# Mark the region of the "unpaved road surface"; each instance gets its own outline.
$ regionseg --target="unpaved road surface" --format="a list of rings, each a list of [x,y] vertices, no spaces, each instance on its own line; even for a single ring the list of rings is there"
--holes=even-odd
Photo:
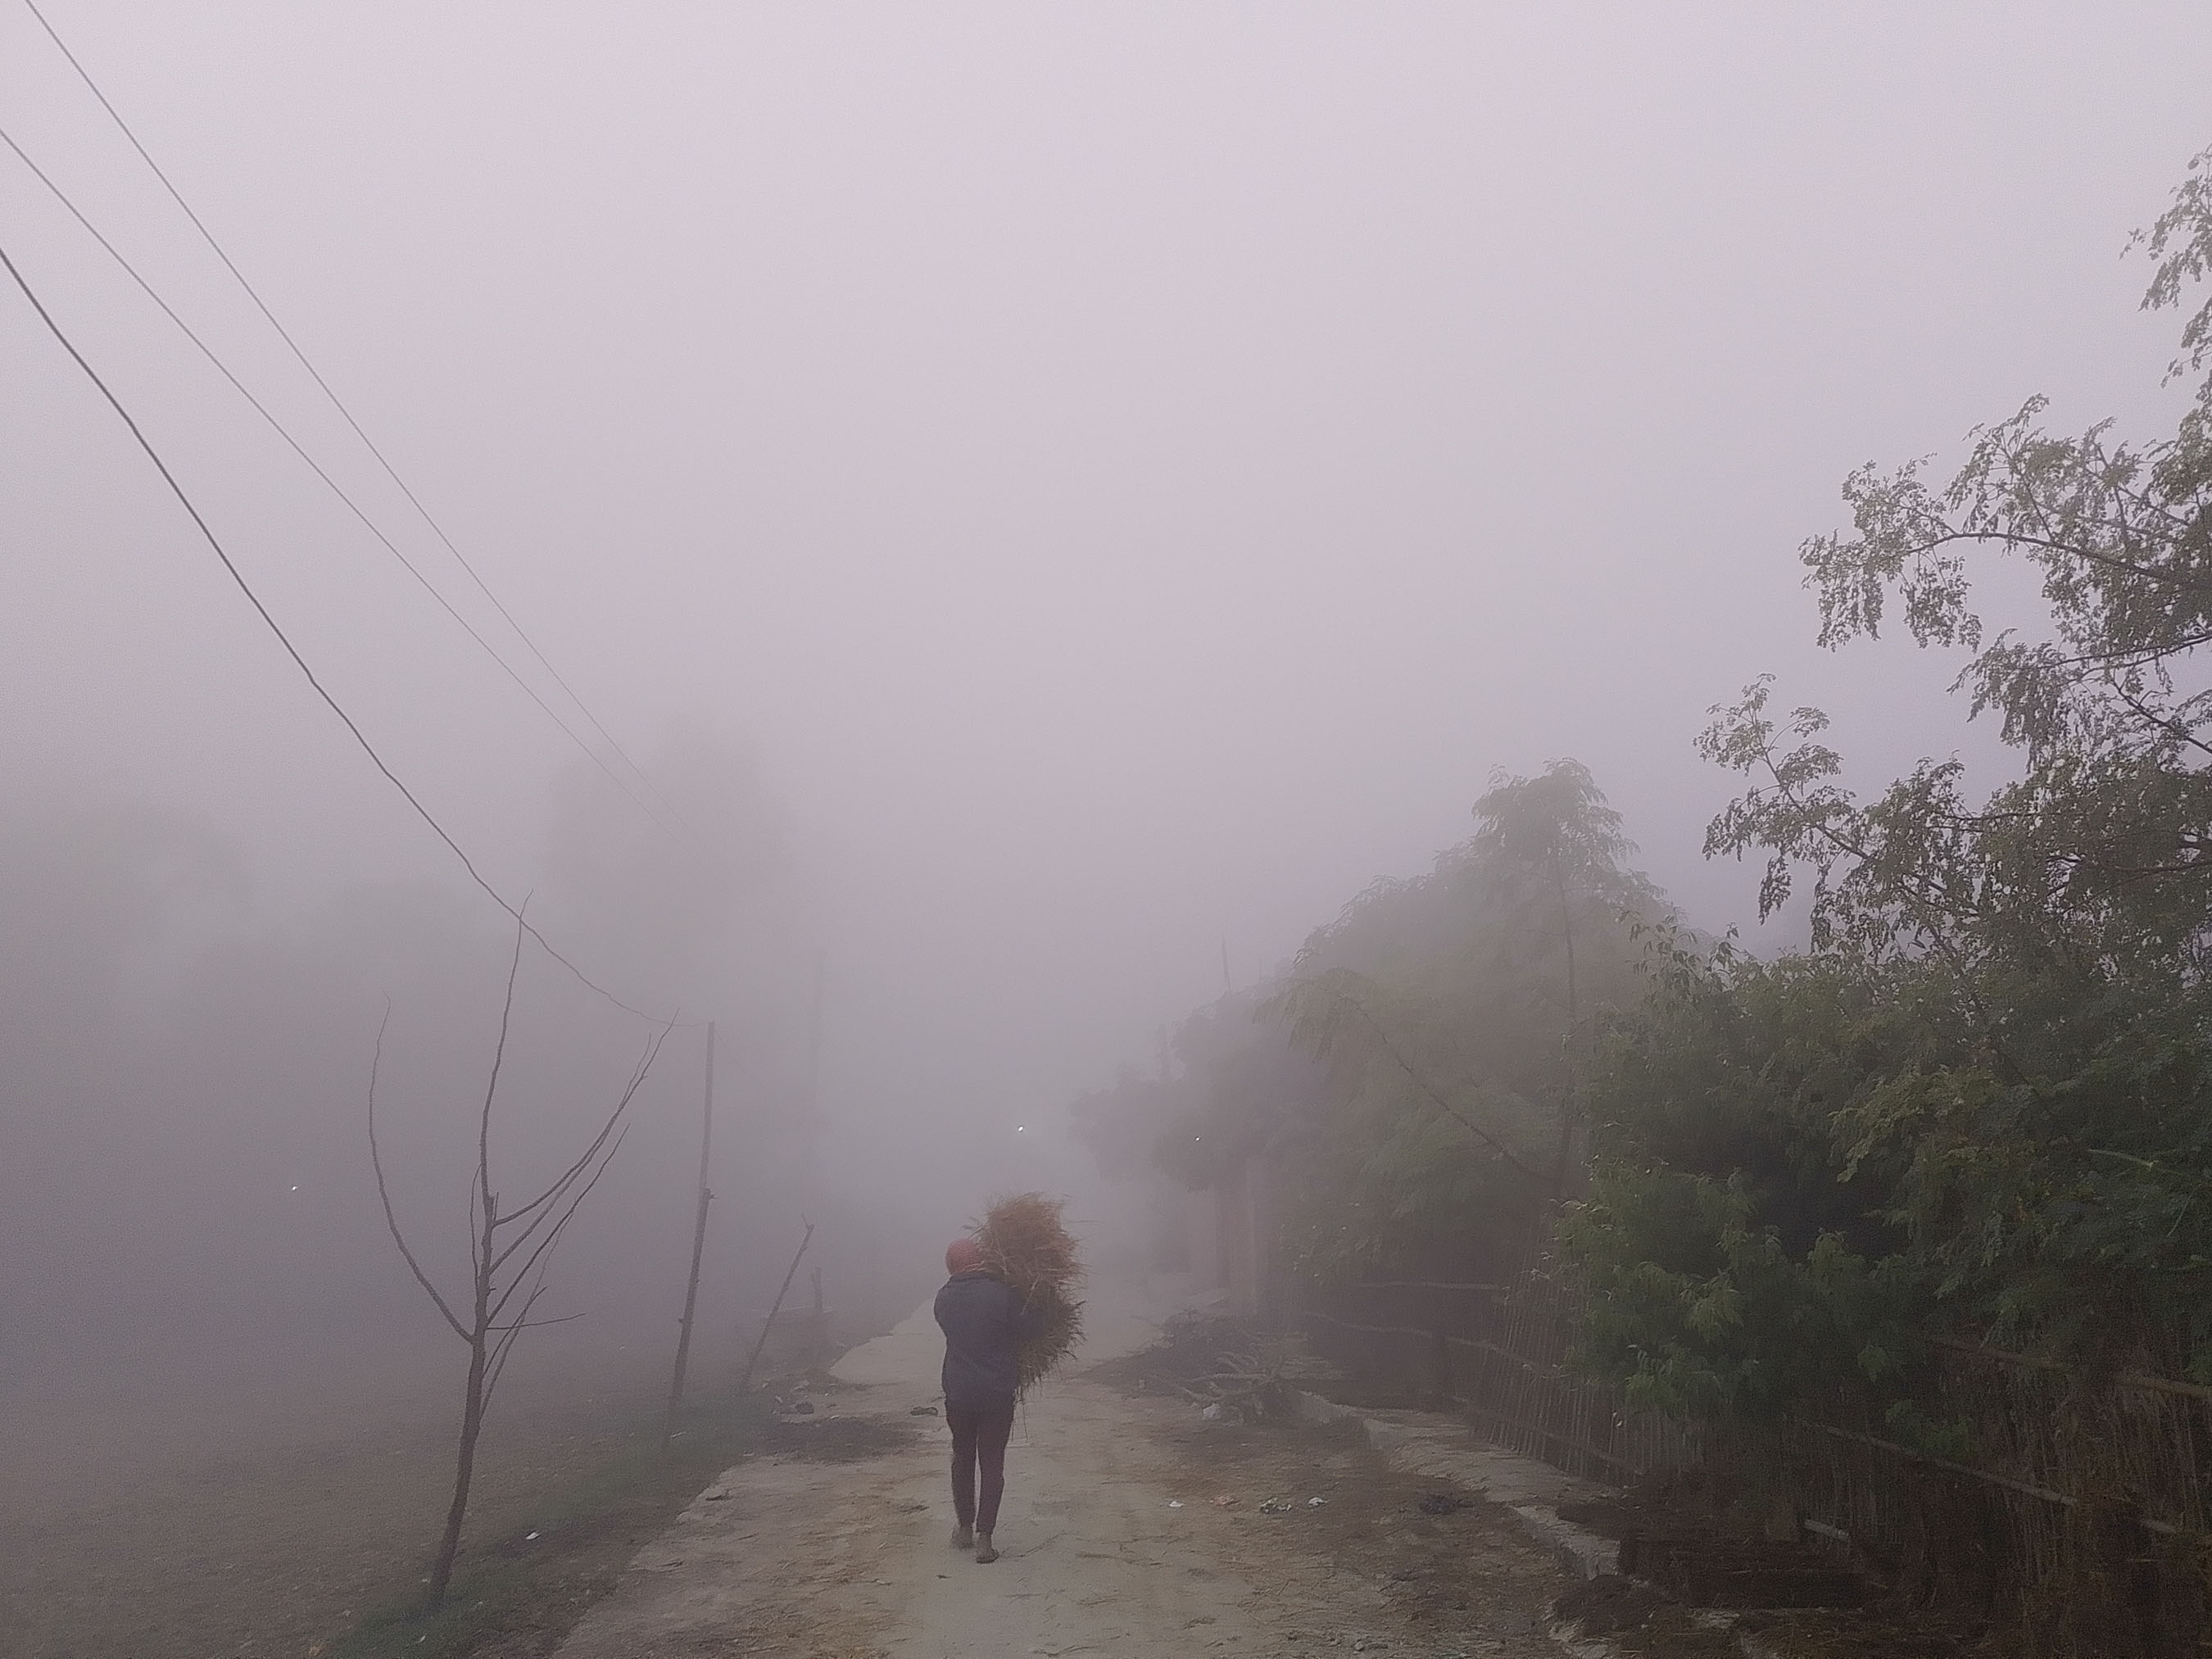
[[[1224,1427],[1200,1425],[1188,1403],[1133,1395],[1081,1374],[1048,1387],[1026,1406],[1010,1451],[1007,1499],[997,1532],[1003,1559],[986,1567],[952,1548],[942,1419],[908,1413],[936,1401],[940,1342],[926,1309],[842,1362],[813,1424],[788,1431],[792,1452],[741,1463],[696,1501],[568,1638],[562,1659],[697,1659],[698,1656],[804,1656],[807,1659],[1000,1659],[1001,1656],[1389,1653],[1409,1656],[1557,1659],[1541,1613],[1565,1581],[1553,1564],[1481,1500],[1447,1515],[1425,1514],[1419,1501],[1444,1489],[1436,1478],[1394,1473],[1352,1425]],[[1137,1315],[1170,1310],[1138,1285],[1109,1308],[1093,1304],[1090,1362],[1137,1346],[1150,1332]]]

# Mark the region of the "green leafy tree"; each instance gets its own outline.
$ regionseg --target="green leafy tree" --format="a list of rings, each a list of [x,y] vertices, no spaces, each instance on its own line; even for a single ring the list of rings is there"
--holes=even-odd
[[[1883,475],[1869,465],[1845,482],[1854,531],[1813,538],[1800,551],[1821,605],[1820,641],[1832,649],[1877,633],[1894,605],[1916,641],[1967,651],[1955,688],[1971,693],[1972,716],[1993,712],[2027,763],[2024,777],[1975,804],[1957,762],[1926,763],[1863,807],[1838,782],[1841,758],[1818,740],[1826,717],[1808,708],[1776,720],[1762,680],[1700,738],[1707,757],[1753,776],[1755,787],[1714,823],[1708,854],[1767,853],[1762,915],[1787,900],[1798,871],[1813,872],[1815,943],[1871,951],[1911,947],[1942,957],[1965,975],[1987,966],[2068,959],[2104,966],[2141,953],[2175,958],[2192,980],[2203,977],[2212,868],[2205,855],[2212,823],[2212,696],[2198,655],[2212,640],[2212,376],[2206,377],[2172,436],[2137,445],[2114,438],[2109,422],[2073,438],[2038,427],[2043,400],[1973,435],[1966,462],[1945,487],[1931,488],[1918,461]],[[2212,268],[2212,150],[2205,151],[2168,210],[2139,240],[2160,260],[2143,305],[2168,307]],[[1976,555],[2026,559],[2039,572],[2050,628],[2040,639],[2008,628],[1990,635],[1975,604]],[[2203,370],[2212,350],[2212,299],[2189,318],[2170,377]]]
[[[1751,781],[1708,832],[1709,855],[1763,856],[1762,915],[1784,905],[1809,876],[1813,963],[1719,965],[1698,994],[1663,995],[1620,1040],[1595,1090],[1610,1115],[1605,1172],[1570,1239],[1601,1298],[1589,1346],[1594,1364],[1664,1382],[1682,1401],[1787,1397],[1778,1331],[1825,1328],[1830,1359],[1863,1337],[1870,1378],[1900,1352],[1895,1322],[2027,1344],[2087,1366],[2186,1367],[2212,1377],[2212,1093],[2207,1093],[2207,942],[2212,942],[2212,703],[2202,654],[2212,635],[2212,379],[2205,378],[2170,436],[2130,443],[2104,422],[2077,436],[2045,430],[2041,400],[1972,435],[1964,464],[1940,487],[1920,462],[1847,480],[1851,531],[1812,538],[1802,550],[1831,648],[1878,632],[1894,612],[1917,641],[1966,653],[1956,687],[2021,755],[2021,778],[1977,799],[1957,761],[1925,762],[1869,802],[1848,790],[1819,709],[1772,710],[1765,680],[1716,717],[1699,748]],[[2212,270],[2212,150],[2140,242],[2156,264],[2144,306],[2173,307]],[[2039,574],[2048,625],[1991,631],[1977,605],[1988,560],[2026,560]],[[2188,315],[2172,375],[2199,374],[2212,355],[2212,301]],[[1671,1304],[1638,1263],[1674,1276]],[[1786,1262],[1788,1296],[1759,1275]]]
[[[1905,1231],[1892,1217],[1901,1172],[1895,1159],[1849,1160],[1847,1119],[1888,1077],[1925,1062],[1942,1042],[1923,1018],[1912,963],[1875,974],[1838,957],[1799,957],[1765,964],[1725,947],[1708,956],[1662,939],[1648,996],[1613,1019],[1597,1045],[1585,1097],[1596,1125],[1597,1156],[1590,1191],[1560,1222],[1560,1250],[1586,1293],[1577,1354],[1583,1365],[1624,1383],[1635,1403],[1692,1415],[1765,1418],[1840,1389],[1890,1396],[1919,1352],[1912,1334],[1928,1301],[1905,1261]]]

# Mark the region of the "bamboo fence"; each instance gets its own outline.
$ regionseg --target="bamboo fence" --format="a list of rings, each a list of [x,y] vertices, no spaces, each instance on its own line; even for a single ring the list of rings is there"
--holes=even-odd
[[[1561,1287],[1543,1273],[1521,1271],[1487,1283],[1426,1280],[1382,1280],[1326,1288],[1308,1286],[1300,1316],[1314,1350],[1347,1370],[1429,1403],[1462,1412],[1485,1437],[1502,1446],[1589,1479],[1624,1485],[1654,1469],[1685,1467],[1701,1461],[1702,1438],[1694,1425],[1629,1407],[1610,1385],[1570,1373],[1562,1365],[1572,1332],[1573,1310]]]
[[[1460,1411],[1486,1439],[1577,1474],[1617,1486],[1707,1462],[1759,1492],[1761,1503],[1792,1508],[1815,1543],[1844,1551],[1914,1602],[1997,1620],[2019,1632],[2023,1655],[2166,1656],[2212,1648],[2212,1389],[2135,1367],[2087,1375],[2045,1360],[1962,1341],[1941,1343],[1921,1405],[1925,1419],[1947,1428],[1943,1456],[1911,1444],[1849,1389],[1775,1425],[1716,1431],[1628,1406],[1615,1389],[1564,1368],[1577,1312],[1572,1293],[1539,1265],[1522,1264],[1485,1282],[1404,1279],[1304,1288],[1297,1313],[1313,1350],[1354,1376],[1433,1407]]]

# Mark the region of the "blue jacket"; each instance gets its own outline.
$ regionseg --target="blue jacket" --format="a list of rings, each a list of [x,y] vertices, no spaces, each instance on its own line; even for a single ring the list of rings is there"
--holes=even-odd
[[[1042,1333],[1047,1317],[1042,1310],[1025,1311],[1012,1289],[982,1269],[953,1275],[939,1291],[934,1302],[934,1315],[947,1340],[941,1382],[946,1405],[966,1408],[1009,1405],[1018,1388],[1018,1352],[1022,1342]]]

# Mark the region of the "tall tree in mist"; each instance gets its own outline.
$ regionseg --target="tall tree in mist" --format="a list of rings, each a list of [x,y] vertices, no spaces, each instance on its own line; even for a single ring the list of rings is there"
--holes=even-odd
[[[581,936],[639,995],[714,1017],[733,1018],[769,994],[795,1000],[813,953],[811,919],[784,815],[746,746],[732,734],[706,723],[676,725],[647,755],[645,769],[624,794],[594,769],[577,763],[557,778],[551,795],[542,904],[569,936]]]
[[[748,746],[734,732],[708,721],[675,722],[645,757],[643,775],[627,799],[597,770],[579,765],[561,775],[553,791],[541,903],[565,937],[588,940],[593,958],[657,1006],[680,1007],[720,1024],[725,1083],[742,1104],[741,1138],[727,1137],[716,1226],[750,1229],[749,1252],[778,1239],[812,1194],[811,1091],[821,951],[818,916],[786,813]],[[726,1167],[726,1155],[742,1146],[743,1170]]]
[[[1474,807],[1480,828],[1468,849],[1485,869],[1500,922],[1496,930],[1498,980],[1537,1003],[1549,999],[1564,1021],[1561,1045],[1564,1074],[1556,1090],[1559,1135],[1551,1172],[1553,1197],[1562,1196],[1569,1182],[1579,1108],[1576,1090],[1587,1013],[1577,933],[1589,945],[1618,942],[1625,916],[1656,917],[1664,908],[1649,881],[1625,864],[1633,848],[1622,833],[1622,822],[1583,765],[1565,759],[1534,778],[1499,781]]]
[[[1419,878],[1376,883],[1310,940],[1289,975],[1258,1000],[1226,1001],[1177,1028],[1174,1070],[1156,1082],[1133,1076],[1077,1103],[1079,1128],[1102,1155],[1127,1160],[1135,1125],[1152,1139],[1157,1164],[1189,1186],[1213,1183],[1261,1148],[1297,1171],[1298,1255],[1308,1271],[1328,1275],[1416,1264],[1467,1267],[1524,1243],[1549,1198],[1568,1183],[1577,1060],[1592,1011],[1630,989],[1633,918],[1663,915],[1664,900],[1628,866],[1620,822],[1584,767],[1563,760],[1536,778],[1498,778],[1476,806],[1477,832]]]
[[[1868,963],[1926,962],[1931,1012],[1958,1036],[1942,1081],[1898,1091],[1863,1128],[1867,1149],[1917,1148],[1905,1205],[1917,1240],[1960,1285],[1986,1285],[2014,1328],[2084,1332],[2106,1315],[2181,1321],[2169,1334],[2212,1373],[2212,1298],[2197,1291],[2190,1253],[2212,1245],[2190,1219],[2212,1196],[2212,701],[2203,664],[2212,639],[2212,374],[2168,436],[2131,443],[2103,422],[2076,436],[2041,428],[2042,399],[1977,434],[1958,472],[1935,488],[1915,463],[1885,475],[1863,468],[1845,483],[1853,532],[1813,538],[1802,549],[1829,647],[1877,633],[1893,602],[1915,640],[1969,653],[1956,684],[2021,755],[2023,776],[1976,801],[1958,761],[1925,762],[1863,805],[1840,783],[1841,758],[1819,739],[1826,717],[1807,708],[1777,720],[1759,684],[1705,734],[1705,753],[1751,775],[1754,786],[1712,826],[1711,850],[1765,852],[1765,909],[1785,899],[1796,870],[1811,870],[1815,942]],[[2212,270],[2212,150],[2204,152],[2142,243],[2156,262],[2143,307],[2171,307]],[[2025,559],[2038,574],[2048,621],[2041,629],[1989,629],[1974,601],[1979,557]],[[2168,379],[2203,373],[2212,358],[2212,298],[2187,317]],[[1992,1144],[2020,1149],[2003,1161],[1973,1155]]]
[[[489,1076],[477,1115],[477,1151],[470,1199],[470,1274],[466,1297],[448,1299],[404,1238],[394,1212],[376,1132],[376,1091],[385,1031],[380,1026],[368,1089],[368,1139],[378,1190],[390,1235],[416,1281],[469,1352],[452,1501],[430,1576],[429,1604],[441,1605],[449,1585],[470,1498],[477,1444],[495,1391],[521,1331],[555,1321],[532,1319],[551,1251],[621,1148],[620,1123],[658,1054],[665,1028],[650,1038],[609,1115],[582,1152],[532,1198],[508,1206],[493,1182],[490,1151],[493,1119],[514,1010],[514,991],[526,934],[518,926]]]

